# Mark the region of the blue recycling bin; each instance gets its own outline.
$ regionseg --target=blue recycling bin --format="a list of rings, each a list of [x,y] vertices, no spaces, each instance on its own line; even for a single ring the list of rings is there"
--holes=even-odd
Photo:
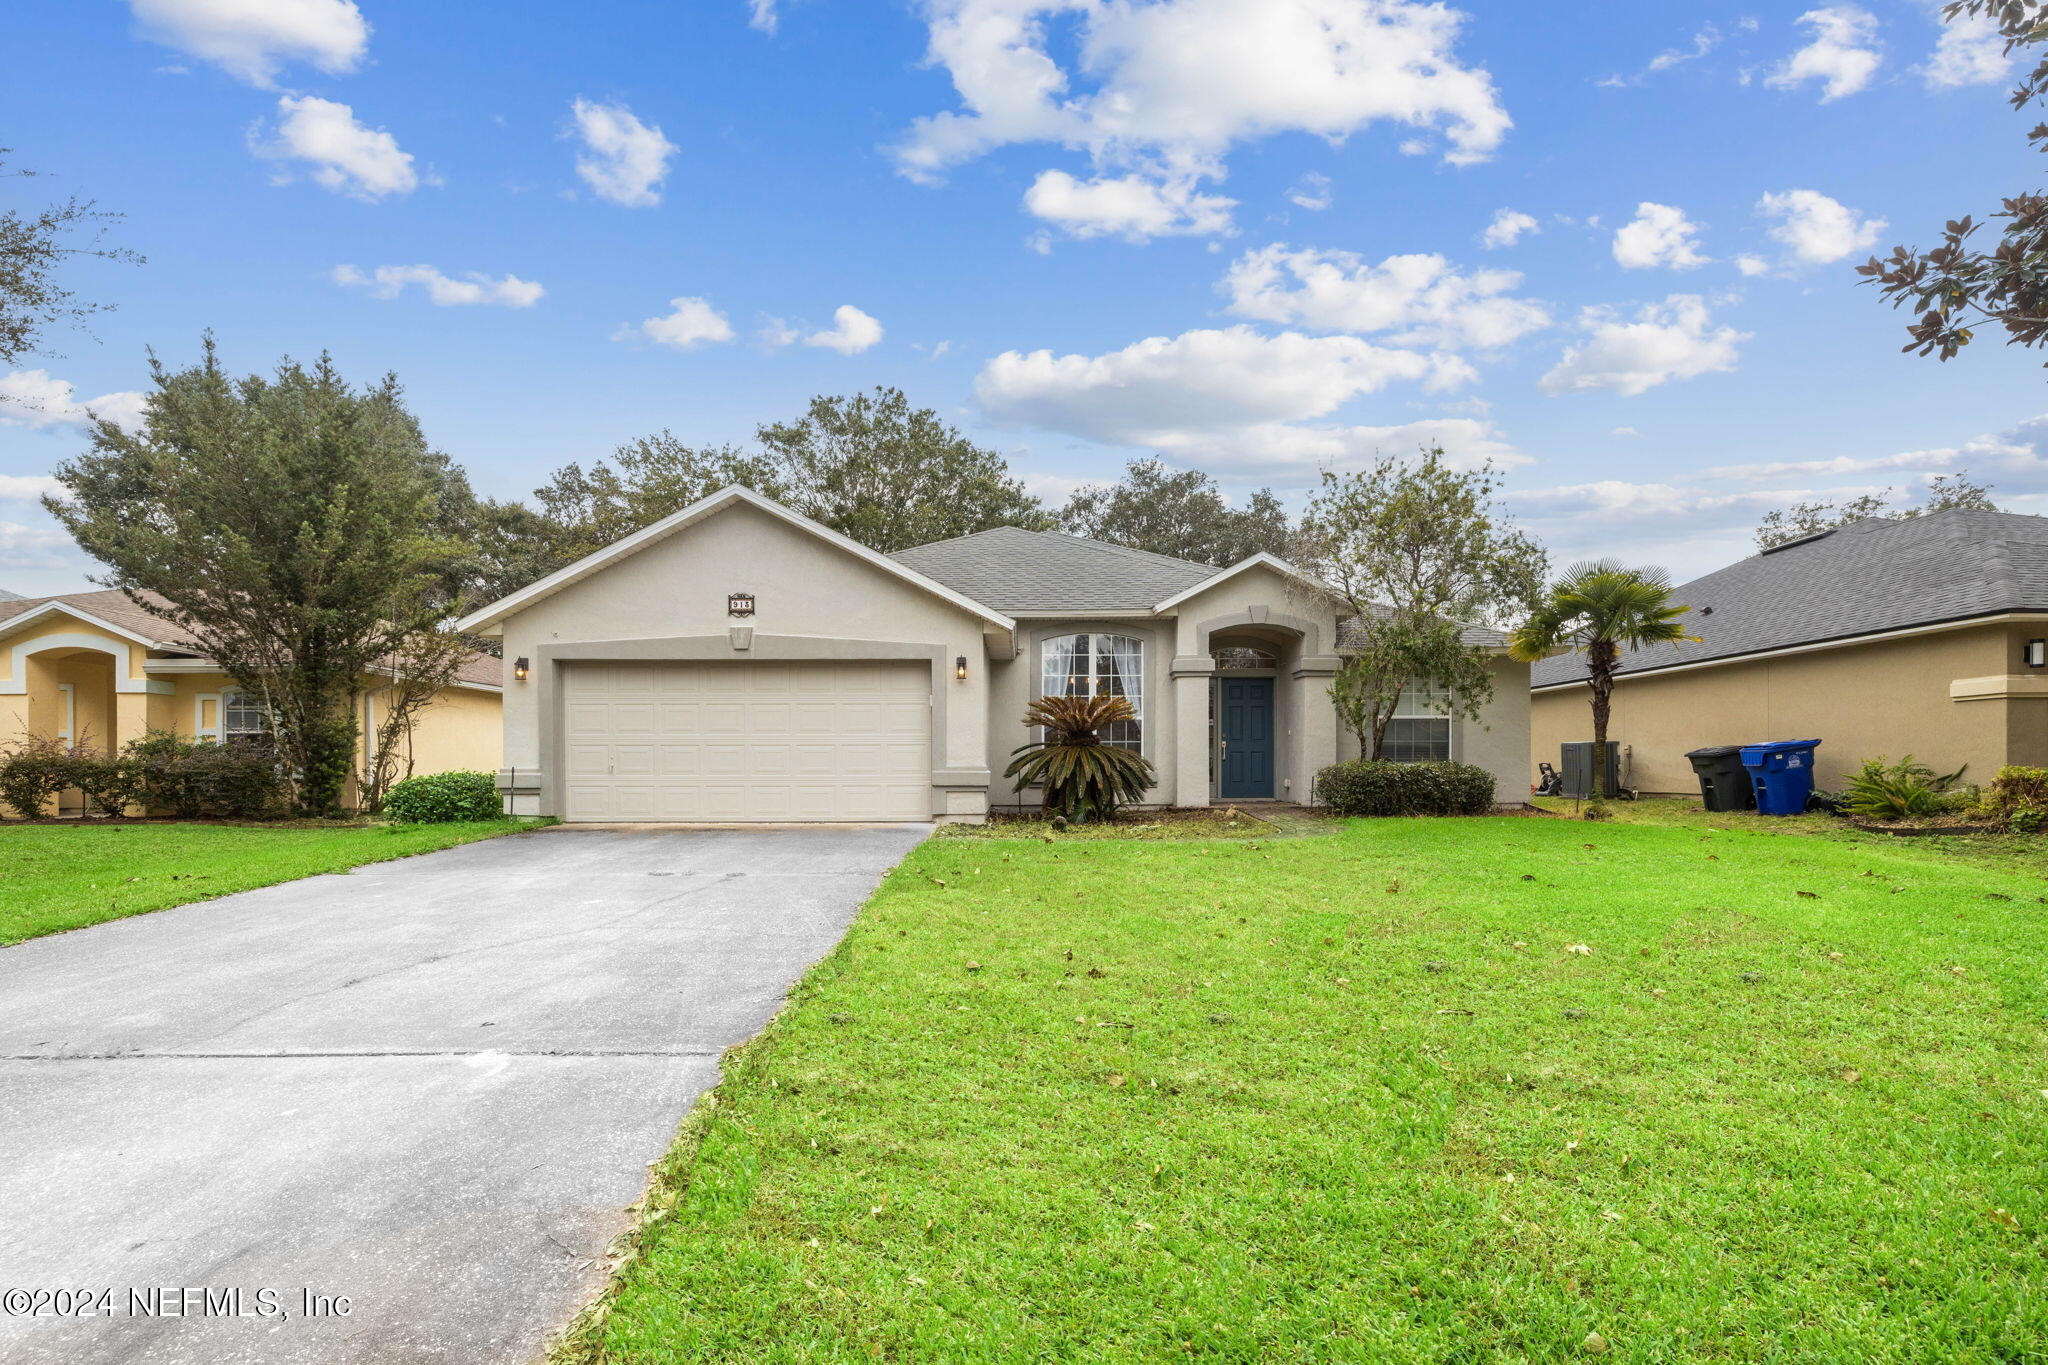
[[[1741,747],[1741,760],[1754,788],[1758,813],[1768,815],[1795,815],[1804,812],[1813,789],[1814,752],[1821,741],[1815,740],[1779,741]]]

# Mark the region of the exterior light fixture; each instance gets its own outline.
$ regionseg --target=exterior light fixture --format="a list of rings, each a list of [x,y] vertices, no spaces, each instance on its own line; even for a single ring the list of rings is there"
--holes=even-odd
[[[2024,650],[2024,660],[2027,667],[2034,668],[2048,667],[2048,639],[2035,638],[2028,641]]]
[[[968,666],[965,654],[956,657],[955,674],[956,679],[964,681],[968,675]]]
[[[515,662],[513,668],[513,675],[515,680],[523,682],[527,680],[529,673],[529,660],[525,657],[518,657]]]

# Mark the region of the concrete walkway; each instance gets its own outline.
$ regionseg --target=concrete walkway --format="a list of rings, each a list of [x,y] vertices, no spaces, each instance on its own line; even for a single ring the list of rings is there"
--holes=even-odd
[[[602,1285],[605,1253],[694,1097],[716,1080],[718,1054],[760,1030],[801,972],[831,948],[878,879],[928,832],[904,827],[637,831],[544,830],[231,896],[0,949],[0,1351],[5,1362],[458,1362],[528,1362]],[[23,1304],[22,1290],[66,1291],[72,1298]]]

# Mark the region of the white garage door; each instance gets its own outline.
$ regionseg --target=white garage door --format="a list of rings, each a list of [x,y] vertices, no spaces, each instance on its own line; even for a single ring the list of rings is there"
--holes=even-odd
[[[563,668],[567,768],[564,819],[573,822],[763,822],[923,820],[931,817],[930,772],[931,667],[924,663],[815,663],[580,663]]]

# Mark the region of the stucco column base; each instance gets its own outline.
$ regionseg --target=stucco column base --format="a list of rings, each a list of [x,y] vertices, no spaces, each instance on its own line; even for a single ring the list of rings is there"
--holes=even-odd
[[[1172,685],[1174,694],[1176,773],[1173,804],[1183,807],[1206,807],[1211,803],[1209,764],[1210,727],[1209,708],[1213,668],[1183,668],[1185,660],[1175,659],[1172,673]]]

